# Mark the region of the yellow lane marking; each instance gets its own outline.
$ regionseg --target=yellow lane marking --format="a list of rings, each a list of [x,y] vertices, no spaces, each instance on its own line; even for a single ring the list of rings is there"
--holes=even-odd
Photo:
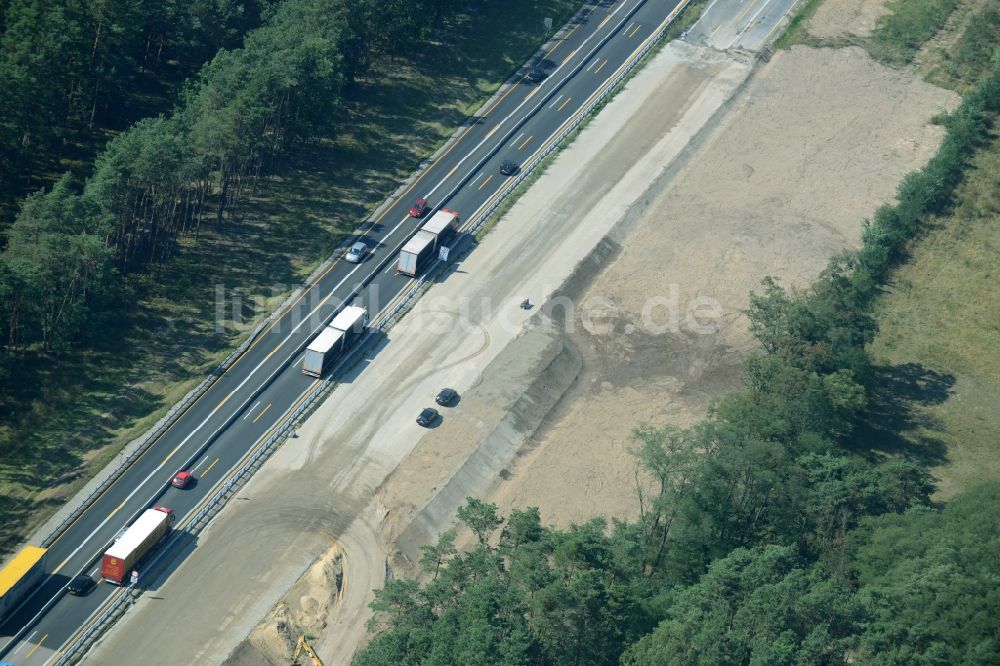
[[[317,379],[308,387],[304,391],[286,412],[285,419],[280,420],[271,427],[262,437],[258,439],[256,445],[249,451],[244,456],[241,461],[245,460],[256,452],[271,436],[275,432],[284,424],[287,418],[308,396],[311,392],[321,381]],[[212,496],[210,492],[193,510],[188,513],[188,516],[195,516],[208,503]],[[239,469],[239,464],[237,464],[217,483],[215,487],[232,477]],[[183,528],[187,525],[187,521],[183,521],[173,529],[178,530]]]
[[[258,415],[257,417],[253,419],[252,423],[256,423],[259,419],[263,417],[266,412],[270,409],[273,403],[269,403]]]
[[[561,62],[565,63],[569,61],[576,55],[580,48],[581,47],[579,47],[575,49]]]
[[[47,638],[48,634],[44,635],[38,642],[26,655],[26,659],[30,658],[34,652],[38,649]]]
[[[628,38],[632,38],[635,34],[640,28],[642,24],[637,24],[633,30],[628,34]]]
[[[525,96],[524,100],[526,101],[529,99],[540,90],[540,87],[535,87]]]
[[[90,508],[81,512],[79,516],[73,520],[53,542],[50,548],[60,541],[69,531],[74,525],[86,515]],[[167,429],[168,431],[175,425],[180,422],[181,418],[197,404],[202,399],[200,398],[187,407]],[[117,484],[117,480],[108,486],[98,497],[94,499],[90,506],[92,507]],[[139,460],[156,447],[150,446],[140,455]],[[58,567],[60,568],[67,562],[65,561]],[[207,391],[201,396],[208,395]],[[57,570],[51,573],[56,573]],[[163,434],[167,432],[165,430]]]
[[[532,135],[528,137],[518,146],[518,150],[522,149],[530,142],[533,137],[533,135]]]
[[[606,58],[594,71],[595,75],[599,73],[602,68],[607,64],[608,60]]]
[[[452,176],[459,167],[460,164],[456,164],[446,175],[443,180],[445,180]]]
[[[108,515],[108,518],[110,518],[118,512],[125,506],[126,502],[127,501],[123,501],[121,504]]]
[[[493,177],[493,173],[487,177],[479,187],[478,189],[481,190],[488,184]]]
[[[214,462],[206,469],[202,472],[201,473],[201,477],[203,477],[208,474],[209,471],[219,462],[219,458],[216,458]]]
[[[91,616],[91,618],[95,618],[100,617],[101,612],[113,603],[123,591],[120,587],[116,592],[113,592]],[[70,639],[66,641],[63,645],[68,647],[72,645],[79,636],[91,626],[91,623],[77,629]],[[67,647],[58,652],[57,658],[61,658],[65,654]],[[104,582],[102,577],[98,582]]]
[[[553,53],[558,47],[567,42],[571,36],[575,31],[581,24],[578,23],[556,44],[546,53],[544,57],[547,57]]]
[[[598,25],[598,29],[602,27],[610,20],[611,16],[610,14],[604,18]]]
[[[173,455],[181,448],[182,444],[180,444],[172,450],[164,459],[163,464],[166,464]]]
[[[571,97],[567,97],[563,103],[558,107],[557,112],[562,110],[571,100],[572,99]]]
[[[741,14],[737,18],[735,22],[738,25],[755,6],[757,2],[750,2]]]
[[[229,393],[223,400],[216,405],[215,410],[218,410],[235,392],[235,390]]]
[[[60,563],[52,572],[53,575],[59,572],[68,562],[70,558],[71,557],[68,557]]]
[[[488,139],[500,128],[500,124],[497,124],[494,128],[489,131],[484,139]]]

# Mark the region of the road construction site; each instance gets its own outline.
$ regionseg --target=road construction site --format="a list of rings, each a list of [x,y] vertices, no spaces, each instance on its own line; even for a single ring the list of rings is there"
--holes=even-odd
[[[371,591],[391,576],[412,576],[420,547],[453,524],[455,510],[470,494],[499,504],[502,512],[537,505],[546,524],[565,525],[594,517],[627,518],[635,516],[635,465],[628,451],[631,430],[642,423],[686,425],[702,417],[711,398],[737,386],[742,355],[753,345],[742,312],[763,277],[774,274],[786,286],[807,286],[831,256],[858,243],[864,217],[891,197],[902,175],[928,160],[943,133],[929,118],[956,105],[958,96],[874,63],[863,50],[792,48],[762,62],[753,55],[772,31],[752,26],[759,38],[721,52],[708,43],[713,25],[702,25],[662,49],[551,163],[469,256],[455,263],[366,357],[255,476],[163,586],[147,595],[89,656],[95,664],[127,664],[139,652],[147,665],[176,663],[176,638],[182,636],[190,663],[285,664],[302,632],[327,664],[345,664],[365,641]],[[443,386],[455,388],[462,398],[432,430],[421,430],[413,420]],[[517,306],[526,297],[536,305],[529,310]]]

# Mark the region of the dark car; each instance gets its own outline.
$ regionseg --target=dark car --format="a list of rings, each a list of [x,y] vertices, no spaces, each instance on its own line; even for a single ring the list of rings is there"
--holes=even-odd
[[[532,67],[526,75],[527,80],[531,82],[536,83],[541,82],[545,77],[545,72],[537,67]]]
[[[509,160],[503,160],[500,167],[500,173],[505,176],[509,176],[514,174],[518,168],[517,164]]]
[[[420,198],[415,201],[413,205],[409,210],[409,216],[416,218],[420,218],[424,216],[428,209],[427,199]]]
[[[458,393],[454,389],[448,388],[444,388],[436,396],[435,400],[438,405],[445,406],[449,406],[453,404],[458,397]]]
[[[171,481],[171,485],[176,488],[182,489],[187,487],[192,482],[194,478],[191,472],[184,470],[185,471],[180,471],[175,474]]]
[[[435,422],[439,415],[438,410],[431,408],[424,408],[416,420],[417,424],[424,427],[430,427]]]
[[[67,586],[67,590],[71,595],[78,596],[84,596],[94,589],[96,583],[90,576],[84,575],[78,575],[71,580]]]

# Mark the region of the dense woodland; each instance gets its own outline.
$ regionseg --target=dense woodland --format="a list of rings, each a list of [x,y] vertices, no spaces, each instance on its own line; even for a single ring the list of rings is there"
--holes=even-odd
[[[302,0],[210,0],[190,2],[135,0],[5,0],[0,6],[0,153],[0,201],[16,202],[16,216],[0,223],[3,234],[0,274],[0,389],[5,370],[26,350],[58,352],[86,344],[122,300],[128,278],[170,258],[181,235],[197,235],[200,227],[233,216],[279,157],[295,146],[337,132],[339,102],[346,86],[366,74],[376,58],[419,45],[445,13],[453,11],[457,0],[424,0],[417,2]],[[58,175],[58,165],[79,151],[79,143],[96,141],[122,120],[134,124],[113,136],[83,172]],[[170,111],[142,119],[144,87],[182,76]]]
[[[640,520],[609,525],[600,519],[563,531],[546,528],[538,510],[515,511],[504,520],[493,506],[471,498],[457,516],[479,545],[460,553],[451,530],[425,550],[420,564],[426,583],[394,579],[375,595],[372,643],[355,657],[355,666],[401,666],[423,664],[761,664],[1000,664],[1000,482],[976,486],[943,507],[932,503],[933,481],[918,447],[901,456],[895,443],[908,406],[886,389],[885,369],[874,366],[865,349],[877,333],[872,308],[891,267],[900,261],[925,215],[947,211],[970,155],[989,138],[1000,107],[1000,59],[989,76],[944,120],[948,133],[934,159],[899,184],[897,205],[880,207],[864,229],[862,250],[836,257],[809,291],[791,294],[769,279],[747,312],[761,351],[746,358],[743,388],[717,402],[706,420],[686,430],[639,428],[634,435],[640,468]]]

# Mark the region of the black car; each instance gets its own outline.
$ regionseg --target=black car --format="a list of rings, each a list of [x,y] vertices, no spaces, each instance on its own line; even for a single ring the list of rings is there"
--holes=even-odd
[[[96,582],[90,577],[86,575],[78,575],[71,580],[67,586],[67,590],[71,595],[78,596],[84,596],[94,589]]]
[[[531,82],[536,83],[541,82],[545,77],[545,72],[537,67],[532,67],[528,72],[526,76],[527,80]]]
[[[455,402],[458,397],[458,393],[454,389],[448,388],[444,388],[436,395],[435,401],[438,405],[445,406],[449,406]]]
[[[416,420],[417,424],[424,427],[430,427],[435,421],[438,418],[439,414],[434,408],[424,408]]]
[[[514,174],[518,168],[517,164],[509,160],[503,160],[500,167],[500,173],[505,176],[509,176]]]

